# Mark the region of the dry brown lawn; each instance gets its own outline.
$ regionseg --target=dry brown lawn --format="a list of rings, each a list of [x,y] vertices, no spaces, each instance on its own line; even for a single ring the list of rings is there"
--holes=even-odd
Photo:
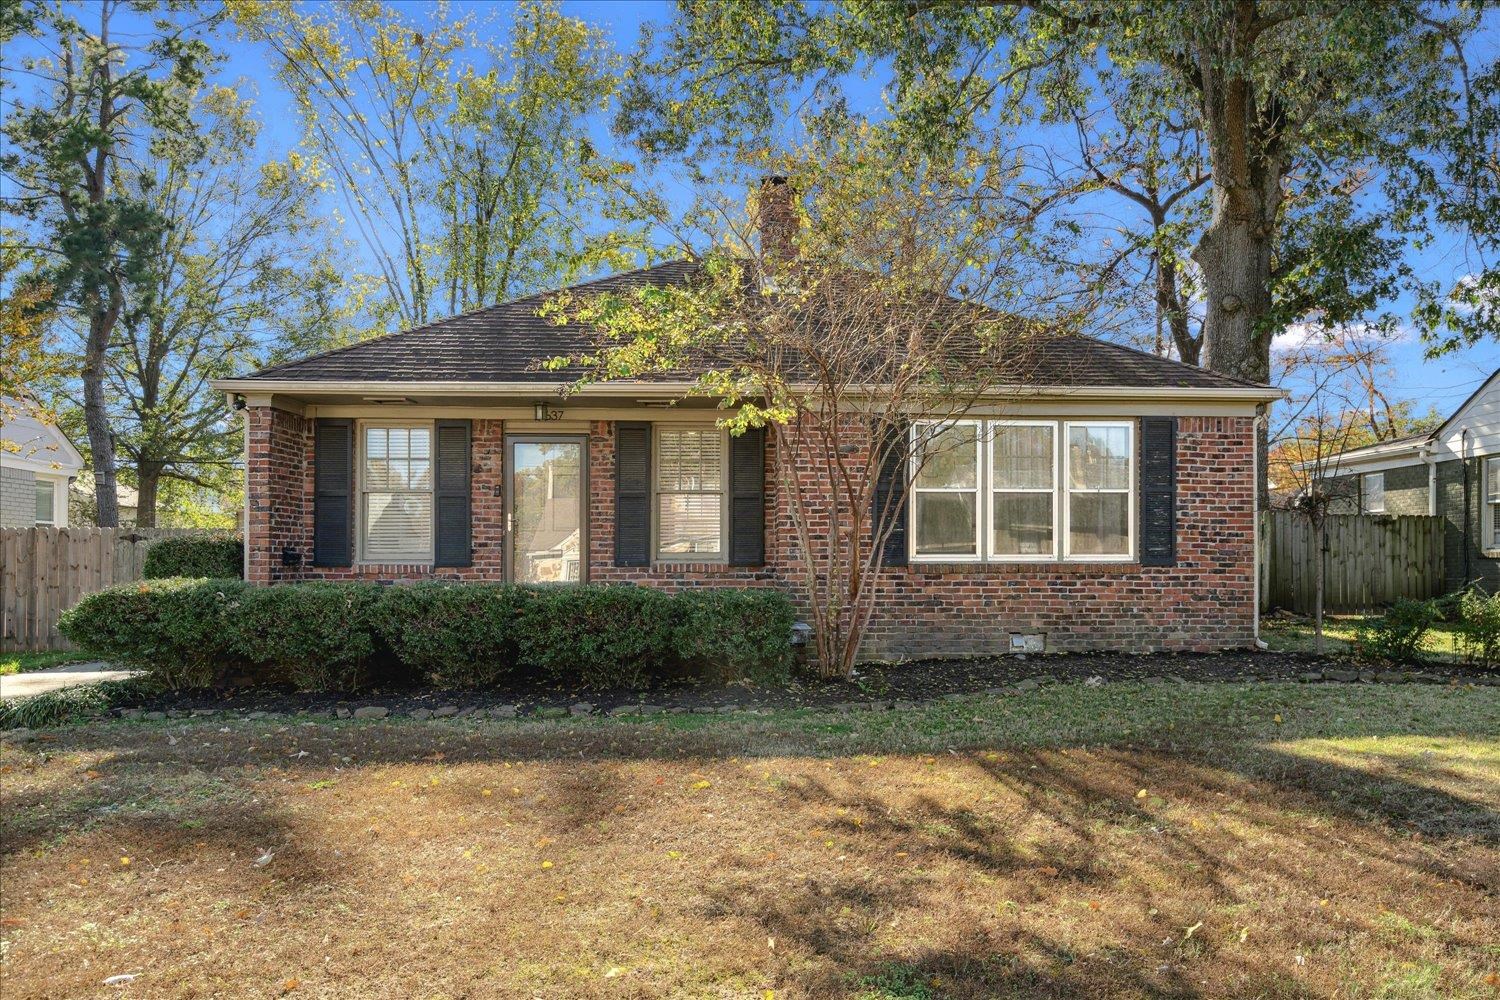
[[[1198,685],[1162,692],[1126,687],[1054,689],[1029,702],[982,700],[907,713],[584,723],[243,721],[99,724],[58,731],[55,740],[3,750],[0,875],[0,991],[7,1000],[35,997],[869,997],[1494,997],[1500,994],[1500,690]]]

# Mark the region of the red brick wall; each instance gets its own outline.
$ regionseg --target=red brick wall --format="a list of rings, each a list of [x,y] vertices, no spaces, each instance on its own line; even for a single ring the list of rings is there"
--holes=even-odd
[[[1252,417],[1185,417],[1178,420],[1177,452],[1178,566],[1145,568],[1134,563],[968,564],[891,567],[883,571],[865,653],[873,657],[910,657],[1007,651],[1011,632],[1043,632],[1049,649],[1192,650],[1245,646],[1252,642],[1253,566]],[[311,569],[312,422],[282,411],[251,407],[250,511],[251,549],[248,577],[257,583],[291,579],[503,579],[503,428],[499,420],[475,420],[473,443],[474,567],[434,570],[425,566],[363,566],[337,570]],[[614,424],[597,421],[590,426],[588,452],[588,575],[592,582],[630,582],[672,590],[696,586],[776,586],[797,597],[801,574],[789,503],[777,486],[777,448],[768,442],[766,566],[734,567],[712,563],[614,567]],[[288,545],[301,554],[301,566],[283,569],[280,552]],[[803,482],[818,474],[806,459],[796,464]]]
[[[247,496],[248,536],[246,578],[258,584],[296,578],[297,569],[283,566],[282,551],[289,548],[298,553],[306,551],[310,559],[311,537],[310,497],[312,486],[313,423],[299,415],[270,407],[250,407],[245,411],[248,423]]]
[[[1202,650],[1247,646],[1253,641],[1253,419],[1188,417],[1177,420],[1177,566],[1145,568],[1133,562],[968,565],[897,567],[883,574],[867,647],[871,656],[920,656],[933,647],[967,655],[1006,649],[1010,632],[1044,632],[1049,650]]]
[[[338,568],[312,567],[313,469],[313,421],[283,410],[266,407],[249,407],[251,430],[247,483],[251,541],[247,580],[262,583],[302,580],[407,580],[411,579],[502,580],[504,573],[503,455],[503,421],[478,419],[472,422],[471,465],[472,566],[434,568],[425,564],[367,564]],[[295,566],[283,566],[281,552],[289,546],[300,559]],[[256,521],[258,508],[275,509],[274,520]],[[269,527],[271,540],[262,542]],[[266,428],[258,439],[256,427]]]

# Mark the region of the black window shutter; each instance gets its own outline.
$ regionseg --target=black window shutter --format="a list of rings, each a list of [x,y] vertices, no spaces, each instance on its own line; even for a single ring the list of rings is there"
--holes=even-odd
[[[884,544],[882,564],[888,566],[904,566],[908,564],[907,525],[908,521],[906,504],[908,451],[908,425],[903,423],[891,430],[877,476],[873,499],[873,531],[877,531],[889,521],[890,529]]]
[[[765,561],[765,428],[749,428],[741,435],[731,436],[729,470],[730,488],[729,565],[746,566],[762,565]]]
[[[471,422],[467,420],[437,420],[435,427],[434,565],[441,567],[459,567],[472,565],[470,477],[471,471]]]
[[[314,457],[314,496],[313,565],[323,567],[342,567],[352,564],[353,499],[353,420],[346,418],[318,418],[315,424]]]
[[[1140,500],[1139,505],[1140,561],[1143,566],[1175,566],[1175,441],[1176,419],[1172,417],[1142,417],[1140,423]]]
[[[650,565],[651,529],[651,456],[652,448],[651,423],[620,422],[616,424],[615,524],[615,566],[646,566]]]

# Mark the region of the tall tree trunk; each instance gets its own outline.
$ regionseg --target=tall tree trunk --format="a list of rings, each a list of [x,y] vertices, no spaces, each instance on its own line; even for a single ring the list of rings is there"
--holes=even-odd
[[[1213,372],[1266,385],[1271,379],[1270,352],[1271,332],[1262,325],[1271,308],[1272,247],[1271,228],[1255,218],[1231,214],[1227,204],[1231,199],[1216,192],[1213,220],[1192,252],[1202,272],[1205,286],[1206,310],[1202,338],[1202,365]],[[1258,468],[1267,469],[1268,444],[1266,427],[1257,429],[1256,445]],[[1269,488],[1263,475],[1257,485],[1258,508],[1269,508]],[[1276,210],[1257,199],[1266,215],[1273,218]]]
[[[118,527],[119,521],[115,448],[109,420],[105,391],[105,353],[119,307],[113,301],[108,309],[95,309],[90,316],[90,327],[82,373],[85,421],[90,445],[92,470],[94,479],[97,524],[101,527]]]
[[[137,476],[138,502],[135,526],[145,528],[153,528],[157,526],[158,489],[163,466],[158,462],[141,461],[138,465]]]

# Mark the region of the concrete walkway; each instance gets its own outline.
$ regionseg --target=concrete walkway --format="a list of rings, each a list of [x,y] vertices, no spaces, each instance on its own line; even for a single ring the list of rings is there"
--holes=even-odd
[[[100,661],[65,664],[52,668],[0,677],[0,700],[10,700],[79,685],[127,678],[134,675],[133,671],[115,669],[111,664]]]

